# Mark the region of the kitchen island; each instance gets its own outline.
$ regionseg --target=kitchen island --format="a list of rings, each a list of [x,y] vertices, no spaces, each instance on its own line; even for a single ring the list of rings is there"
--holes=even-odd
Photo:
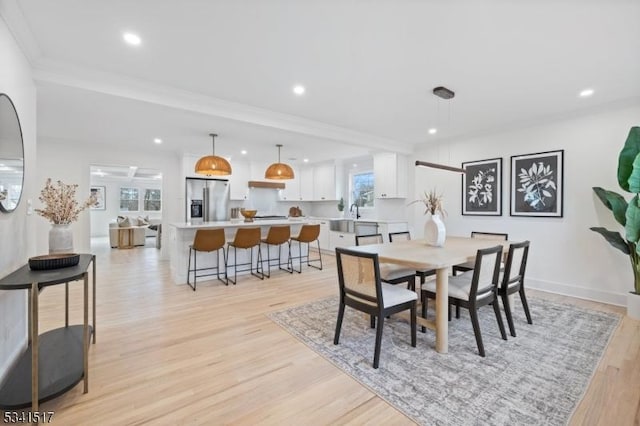
[[[187,222],[170,224],[168,236],[170,247],[170,268],[173,281],[177,284],[186,284],[189,253],[189,247],[194,241],[196,230],[201,229],[215,229],[224,228],[225,236],[227,242],[233,241],[237,229],[245,227],[260,227],[263,239],[271,226],[290,225],[292,236],[297,236],[303,224],[314,224],[319,222],[315,220],[306,218],[291,219],[261,220],[252,222],[236,221],[222,221],[193,223]],[[215,253],[198,253],[198,268],[216,266]],[[238,263],[249,262],[249,251],[240,249],[238,253]],[[298,245],[293,243],[291,250],[294,257],[298,257]],[[264,267],[266,268],[266,246],[262,245]],[[272,247],[271,258],[277,257],[276,248]],[[283,260],[286,256],[283,249]],[[258,256],[254,256],[254,262],[256,261]],[[248,275],[248,271],[242,273]]]

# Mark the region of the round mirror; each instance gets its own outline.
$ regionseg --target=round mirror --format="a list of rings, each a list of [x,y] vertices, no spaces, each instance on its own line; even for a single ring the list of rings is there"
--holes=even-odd
[[[5,94],[0,94],[0,211],[5,212],[11,212],[16,209],[21,198],[23,186],[24,166],[24,154],[22,133],[17,113],[13,103],[9,97]]]

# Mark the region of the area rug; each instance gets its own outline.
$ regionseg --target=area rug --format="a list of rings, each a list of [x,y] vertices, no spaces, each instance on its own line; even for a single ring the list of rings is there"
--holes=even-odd
[[[375,334],[364,314],[347,307],[339,345],[333,345],[338,303],[336,296],[269,314],[273,321],[419,424],[432,425],[566,425],[583,394],[620,319],[619,315],[594,311],[531,297],[529,301],[533,324],[527,324],[519,300],[514,303],[514,318],[517,336],[502,341],[493,311],[489,305],[479,309],[480,323],[487,358],[479,357],[468,311],[462,309],[461,319],[453,319],[449,324],[449,354],[435,353],[435,332],[418,333],[417,348],[410,347],[410,327],[404,319],[391,318],[385,321],[379,370],[372,368]]]

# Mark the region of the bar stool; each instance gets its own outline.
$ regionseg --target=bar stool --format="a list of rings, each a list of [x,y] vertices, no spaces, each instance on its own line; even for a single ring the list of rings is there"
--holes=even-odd
[[[291,241],[297,241],[299,245],[299,253],[298,257],[299,263],[299,269],[295,272],[301,273],[302,258],[306,257],[307,265],[317,269],[322,270],[322,260],[318,237],[320,232],[320,224],[312,225],[304,224],[301,228],[299,235],[291,238]],[[319,258],[315,259],[309,259],[309,244],[314,241],[317,241]],[[307,243],[307,254],[303,257],[302,250],[302,243]],[[319,267],[311,264],[314,261],[319,261],[320,265]],[[292,268],[294,269],[292,261]]]
[[[261,240],[263,243],[267,245],[267,260],[268,272],[264,275],[270,279],[270,268],[271,264],[270,253],[270,246],[278,246],[278,268],[291,273],[293,272],[293,267],[291,255],[290,230],[290,225],[285,225],[281,226],[270,226],[267,237]],[[286,243],[288,250],[287,267],[282,269],[281,254],[281,246]]]
[[[196,278],[201,277],[216,275],[219,280],[228,285],[226,273],[226,255],[224,246],[225,242],[225,238],[224,229],[197,229],[195,235],[193,244],[189,246],[189,255],[188,264],[187,283],[195,292],[196,288]],[[216,250],[216,258],[217,262],[215,267],[197,268],[197,252],[211,252]],[[225,264],[225,280],[220,279],[220,264],[219,251],[221,248],[223,252],[223,257]],[[214,270],[217,272],[197,275],[197,271]],[[194,255],[194,269],[190,269],[192,252]],[[194,280],[192,286],[189,280],[191,272],[193,272]]]
[[[238,266],[249,265],[249,268],[240,271],[250,271],[251,274],[261,279],[264,279],[264,274],[262,266],[261,244],[261,231],[259,227],[252,227],[250,228],[238,228],[235,235],[233,242],[228,243],[227,250],[227,277],[229,266],[234,267],[234,279],[227,278],[227,280],[232,282],[235,286],[237,278]],[[237,264],[237,249],[248,249],[250,253],[250,261],[246,263]],[[256,268],[256,273],[253,272],[253,248],[257,246],[258,250]],[[230,259],[230,249],[234,247],[234,264],[230,266],[228,262]]]

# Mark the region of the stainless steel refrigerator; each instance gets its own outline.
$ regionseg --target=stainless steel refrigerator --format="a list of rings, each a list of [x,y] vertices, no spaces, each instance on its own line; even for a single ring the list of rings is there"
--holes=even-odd
[[[185,197],[186,205],[185,213],[186,221],[192,223],[229,220],[230,211],[229,208],[229,181],[224,179],[200,178],[186,178]]]

